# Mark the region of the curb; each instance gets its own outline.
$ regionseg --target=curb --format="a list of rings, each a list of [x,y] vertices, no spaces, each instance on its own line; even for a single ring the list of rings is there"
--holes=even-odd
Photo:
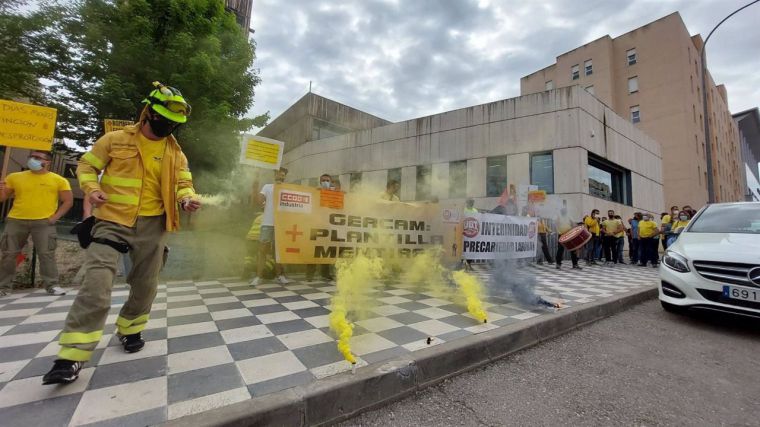
[[[655,285],[576,307],[572,307],[547,316],[537,317],[421,350],[399,357],[357,369],[356,374],[344,373],[317,380],[309,384],[253,398],[246,401],[169,421],[164,425],[177,427],[206,426],[242,426],[287,425],[292,426],[321,425],[338,422],[406,396],[445,379],[482,366],[580,327],[620,312],[657,296],[658,290]]]

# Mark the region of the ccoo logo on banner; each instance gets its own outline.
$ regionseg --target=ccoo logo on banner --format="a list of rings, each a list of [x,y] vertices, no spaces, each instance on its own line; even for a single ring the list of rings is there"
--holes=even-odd
[[[473,260],[515,259],[522,258],[533,258],[536,253],[537,218],[499,215],[500,214],[472,213],[463,218],[462,222],[463,244],[463,258]]]

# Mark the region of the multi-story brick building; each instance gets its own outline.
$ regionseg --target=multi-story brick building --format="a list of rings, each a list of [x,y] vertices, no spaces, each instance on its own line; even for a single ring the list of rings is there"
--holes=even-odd
[[[700,48],[703,40],[700,35],[691,36],[680,15],[676,12],[613,39],[607,35],[557,57],[554,64],[521,78],[521,95],[529,94],[566,86],[579,85],[595,96],[619,115],[627,118],[639,129],[659,142],[662,147],[664,187],[666,206],[689,204],[697,208],[708,201],[704,127]],[[738,128],[729,111],[726,88],[722,85],[716,86],[708,72],[708,118],[710,126],[715,202],[744,200],[746,189],[742,167]]]

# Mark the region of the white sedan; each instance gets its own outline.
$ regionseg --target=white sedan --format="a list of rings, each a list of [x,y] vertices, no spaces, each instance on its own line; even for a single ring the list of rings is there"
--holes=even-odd
[[[659,298],[664,309],[673,312],[680,312],[688,308],[724,312],[760,318],[760,202],[711,204],[702,209],[667,250],[659,267],[661,282],[659,290]]]

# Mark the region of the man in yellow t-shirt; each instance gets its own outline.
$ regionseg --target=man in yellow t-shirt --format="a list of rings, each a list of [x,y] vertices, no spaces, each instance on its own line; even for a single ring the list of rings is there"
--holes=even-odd
[[[642,219],[638,224],[639,245],[641,246],[641,251],[640,266],[645,266],[649,260],[654,268],[658,265],[658,261],[657,248],[659,239],[657,237],[660,233],[657,224],[652,219],[652,215],[648,213],[644,213]]]
[[[586,259],[587,265],[596,265],[595,255],[600,244],[600,234],[599,213],[599,209],[593,209],[590,215],[584,218],[584,223],[586,227],[592,235],[591,240],[586,245]]]
[[[609,210],[606,220],[602,222],[601,227],[603,248],[605,256],[605,263],[609,263],[611,262],[618,263],[618,257],[619,259],[617,241],[618,235],[624,235],[624,230],[622,225],[622,221],[615,220],[615,214],[613,210]]]
[[[28,171],[8,174],[4,182],[0,182],[0,202],[14,197],[13,207],[8,215],[0,246],[2,253],[0,260],[0,297],[10,291],[16,271],[16,258],[27,241],[30,233],[40,262],[40,273],[48,294],[64,296],[65,292],[58,285],[58,271],[55,263],[56,233],[55,223],[72,207],[73,199],[70,183],[61,176],[49,171],[51,160],[50,153],[43,151],[32,151],[27,162]]]

